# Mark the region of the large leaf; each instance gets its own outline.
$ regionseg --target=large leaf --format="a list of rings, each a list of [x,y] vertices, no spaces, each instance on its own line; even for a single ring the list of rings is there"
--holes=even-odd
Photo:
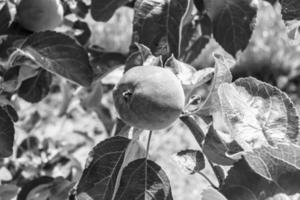
[[[218,93],[221,105],[223,116],[229,130],[231,137],[245,150],[251,150],[266,145],[272,145],[276,146],[277,143],[288,142],[298,143],[299,133],[299,118],[296,109],[288,96],[277,88],[251,77],[239,79],[231,84],[225,83],[220,86]]]
[[[36,103],[40,101],[45,97],[46,97],[49,92],[50,88],[50,85],[52,81],[52,74],[45,70],[41,69],[40,69],[37,74],[37,75],[22,82],[21,85],[18,90],[18,95],[25,100],[32,103]]]
[[[142,200],[171,200],[173,199],[169,181],[167,176],[161,167],[154,162],[149,160],[143,159],[139,159],[130,163],[124,170],[121,178],[120,185],[115,197],[115,200],[127,200],[131,199]]]
[[[107,22],[113,15],[116,10],[117,9],[122,6],[126,4],[130,0],[92,0],[91,3],[91,14],[94,20],[99,21]]]
[[[300,7],[300,1],[296,0],[281,0],[282,12],[282,16],[284,20],[300,20],[300,11],[299,13]]]
[[[74,82],[84,86],[88,86],[91,84],[93,77],[93,72],[91,67],[89,63],[89,58],[85,50],[74,40],[66,35],[52,31],[46,31],[44,32],[34,33],[27,38],[21,47],[22,56],[26,56],[34,60],[41,67],[53,73],[57,74]]]
[[[186,11],[188,5],[188,1],[186,0],[137,0],[135,6],[134,25],[133,29],[134,33],[133,38],[133,42],[141,43],[149,47],[154,54],[155,55],[161,55],[165,58],[170,56],[172,52],[176,58],[179,52],[180,28],[181,20]]]
[[[205,0],[204,4],[210,18],[211,18],[213,25],[213,33],[214,37],[220,44],[223,48],[233,56],[240,50],[244,50],[248,44],[253,30],[252,26],[253,26],[252,22],[256,15],[257,9],[253,4],[252,0]]]
[[[281,175],[291,172],[300,171],[300,146],[292,144],[279,144],[276,148],[270,147],[264,147],[256,149],[252,152],[248,152],[245,156],[245,158],[250,167],[257,173],[263,177],[274,182],[278,182]]]
[[[14,129],[14,125],[10,117],[6,111],[1,107],[0,108],[0,158],[7,157],[11,156],[13,149],[14,135],[15,131]]]
[[[91,151],[90,156],[87,162],[87,166],[82,175],[77,187],[77,194],[79,199],[84,196],[88,196],[90,199],[99,200],[110,200],[114,193],[115,184],[117,180],[119,172],[122,166],[124,160],[125,154],[127,148],[130,143],[129,139],[122,137],[114,137],[104,141],[100,143]]]

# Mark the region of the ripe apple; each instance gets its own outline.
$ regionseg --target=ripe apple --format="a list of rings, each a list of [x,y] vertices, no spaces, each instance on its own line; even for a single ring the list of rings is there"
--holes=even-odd
[[[116,109],[119,114],[120,118],[128,124],[135,127],[148,130],[156,130],[166,128],[178,118],[184,108],[185,100],[184,92],[181,83],[174,73],[167,69],[156,66],[138,66],[130,69],[126,72],[114,89],[113,96]]]

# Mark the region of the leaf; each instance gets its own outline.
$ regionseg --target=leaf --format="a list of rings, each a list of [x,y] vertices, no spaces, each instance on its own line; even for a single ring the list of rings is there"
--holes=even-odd
[[[196,69],[190,65],[189,65],[178,60],[172,55],[173,56],[169,57],[165,63],[164,67],[167,68],[168,68],[173,71],[173,72],[178,78],[180,80],[185,92],[186,97],[190,95],[191,89],[195,83],[194,82],[193,77],[196,72]]]
[[[282,0],[280,1],[282,8],[282,10],[281,11],[283,20],[287,21],[288,20],[300,20],[300,15],[299,11],[300,7],[300,2],[297,0]]]
[[[150,65],[159,66],[163,66],[163,64],[161,56],[153,56],[153,55],[150,49],[144,45],[143,44],[135,43],[135,44],[131,46],[130,53],[126,61],[125,70],[125,72],[131,68],[137,66]]]
[[[13,199],[17,196],[19,188],[15,185],[11,184],[4,184],[6,185],[2,184],[4,185],[0,185],[0,194],[1,200],[9,200]]]
[[[246,151],[266,145],[271,145],[276,146],[277,143],[288,142],[298,143],[299,133],[299,118],[296,109],[288,96],[277,88],[253,78],[241,78],[231,84],[226,83],[221,85],[218,92],[222,110],[225,121],[230,130],[231,137]]]
[[[2,83],[1,84],[2,89],[7,92],[12,93],[13,93],[21,86],[22,82],[31,78],[37,75],[38,74],[38,70],[37,69],[27,65],[21,65],[23,66],[18,66],[11,68],[5,73],[4,77],[5,81]],[[14,76],[8,78],[12,78],[6,81],[8,74],[12,75]]]
[[[194,61],[201,55],[201,53],[209,42],[211,38],[212,32],[212,25],[211,21],[207,15],[203,15],[200,19],[196,21],[196,20],[184,26],[182,32],[181,50],[182,49],[180,56],[184,62],[191,64]]]
[[[116,194],[120,186],[121,178],[122,175],[125,167],[130,163],[138,159],[145,158],[146,156],[146,151],[142,146],[138,140],[138,137],[137,139],[132,139],[127,148],[125,153],[124,160],[118,174],[115,185],[114,194],[112,199],[115,199]],[[134,138],[134,136],[132,137]]]
[[[274,200],[281,194],[287,194],[290,198],[295,197],[299,196],[300,192],[300,172],[299,170],[292,172],[285,173],[281,174],[277,182],[269,181],[261,176],[257,174],[252,170],[244,159],[242,159],[234,164],[234,166],[228,171],[228,175],[221,189],[221,191],[228,199],[239,200],[257,199]]]
[[[217,177],[220,187],[224,182],[225,178],[225,174],[224,170],[221,166],[217,165],[213,165],[213,167],[212,167],[215,174],[216,174],[216,179]]]
[[[229,83],[232,81],[232,77],[231,73],[229,69],[234,65],[234,61],[231,59],[226,58],[222,55],[214,52],[213,56],[215,63],[214,77],[212,83],[210,87],[210,91],[205,100],[202,104],[199,111],[199,115],[210,115],[219,110],[220,109],[219,100],[218,94],[217,94],[219,86],[223,83]]]
[[[31,103],[36,103],[40,101],[44,98],[46,97],[49,92],[50,88],[50,85],[52,81],[52,75],[48,72],[46,70],[40,69],[37,75],[22,82],[22,83],[18,90],[18,95],[25,100]]]
[[[75,33],[77,29],[78,30],[82,33],[79,34],[75,34],[75,37],[78,42],[83,46],[87,44],[89,41],[92,34],[92,33],[89,27],[88,23],[85,22],[80,20],[76,20],[73,24],[72,28],[76,30],[74,31]]]
[[[229,187],[227,187],[226,192],[227,198],[231,200],[258,200],[253,192],[247,188],[241,186],[233,185]]]
[[[89,196],[90,199],[100,200],[103,199],[110,200],[113,196],[115,185],[118,175],[120,169],[124,160],[125,154],[127,148],[130,143],[129,139],[122,137],[114,137],[104,141],[100,143],[95,147],[93,149],[90,154],[87,162],[86,167],[78,184],[77,189],[77,196],[79,199],[83,196]]]
[[[20,45],[23,41],[25,37],[17,35],[0,35],[0,61],[7,62],[12,53],[15,49],[16,48],[20,46]]]
[[[91,14],[94,20],[99,21],[105,22],[109,20],[113,15],[116,10],[120,7],[124,5],[130,1],[128,0],[100,0],[102,1],[96,0],[92,0],[91,3]]]
[[[3,108],[7,113],[10,117],[13,122],[17,122],[19,119],[18,113],[17,112],[13,106],[8,104],[9,105],[4,105]]]
[[[8,157],[11,156],[13,149],[14,135],[15,131],[13,122],[12,122],[10,117],[5,110],[1,107],[0,108],[0,158]]]
[[[149,160],[142,159],[138,159],[130,163],[124,170],[121,178],[120,185],[115,197],[115,200],[120,200],[135,199],[140,200],[144,199],[151,200],[159,199],[160,200],[171,200],[173,199],[169,181],[167,176],[161,167],[154,162]]]
[[[61,177],[57,177],[53,182],[51,186],[50,191],[51,196],[50,196],[49,200],[59,200],[68,199],[69,193],[71,189],[72,189],[75,184],[75,182],[71,182]]]
[[[174,0],[170,1],[162,0],[137,0],[135,4],[135,12],[133,24],[133,42],[141,43],[149,47],[155,56],[162,55],[164,59],[168,57],[172,54],[177,58],[179,51],[180,29],[181,19],[185,13],[188,6],[188,0]]]
[[[194,7],[193,0],[188,0],[187,8],[186,9],[184,15],[183,15],[181,20],[179,32],[178,57],[181,57],[183,53],[183,52],[190,42],[189,40],[191,39],[194,34],[195,28],[194,23],[195,19],[194,21],[195,16],[193,15],[194,13]]]
[[[254,149],[253,152],[249,152],[245,155],[245,159],[251,168],[258,174],[270,181],[279,182],[280,175],[291,172],[300,171],[300,146],[292,144],[277,144],[276,148],[270,147],[262,147],[258,149]]]
[[[196,140],[200,147],[202,147],[202,143],[205,137],[205,135],[203,131],[199,125],[196,120],[197,118],[197,116],[187,115],[188,116],[184,116],[180,117],[180,120],[189,128]]]
[[[185,93],[186,100],[189,100],[190,98],[200,86],[209,81],[213,77],[214,73],[214,69],[212,68],[206,68],[197,71],[195,68],[190,65],[185,63],[178,60],[172,55],[165,63],[164,67],[171,69],[181,82],[182,85]]]
[[[202,196],[201,200],[227,200],[220,192],[215,189],[211,188],[209,188],[202,191]]]
[[[277,192],[282,190],[272,182],[269,182],[253,171],[252,170],[243,159],[234,164],[234,166],[230,169],[223,185],[221,188],[221,192],[229,199],[240,200],[265,199],[264,197],[272,195]],[[261,195],[265,195],[261,197]]]
[[[203,155],[201,151],[188,149],[188,150],[181,151],[171,157],[182,167],[182,168],[186,170],[191,174],[193,174],[199,172],[204,169],[205,165],[205,160]]]
[[[42,177],[37,178],[30,181],[22,187],[21,191],[18,193],[17,200],[25,200],[29,199],[34,200],[46,200],[50,197],[50,193],[49,188],[51,187],[52,183],[54,180],[54,178],[46,176],[42,176]]]
[[[8,29],[12,19],[11,16],[9,8],[7,1],[2,7],[0,6],[1,7],[0,12],[0,35],[4,34],[6,33]],[[1,5],[2,5],[1,1],[0,4]]]
[[[32,34],[27,38],[21,47],[22,56],[26,56],[31,58],[43,68],[50,72],[54,73],[70,80],[83,86],[88,86],[91,84],[93,77],[93,72],[91,67],[89,63],[89,58],[85,50],[71,38],[66,35],[52,31],[45,31]]]
[[[213,25],[213,35],[217,42],[228,52],[234,57],[239,50],[244,50],[248,44],[253,31],[251,26],[253,21],[256,16],[257,8],[252,4],[252,0],[205,0],[204,3],[209,16],[211,18]]]
[[[203,147],[203,152],[209,160],[217,164],[224,165],[231,165],[236,161],[234,160],[233,160],[226,155],[227,151],[229,150],[225,143],[219,136],[217,132],[213,127],[212,125],[211,125],[206,135]]]

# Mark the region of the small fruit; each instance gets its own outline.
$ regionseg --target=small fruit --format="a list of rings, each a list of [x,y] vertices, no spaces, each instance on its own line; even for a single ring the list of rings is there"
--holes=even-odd
[[[184,107],[185,103],[185,98],[183,89],[180,82],[175,75],[169,70],[161,67],[153,66],[138,66],[127,71],[116,86],[113,92],[113,96],[116,109],[119,114],[121,119],[130,125],[141,129],[154,130],[166,128],[178,118]]]
[[[64,12],[63,7],[60,1],[61,0],[21,0],[21,1],[17,7],[17,21],[26,29],[36,32],[40,31],[51,30],[55,28],[61,24],[63,20],[63,16]]]

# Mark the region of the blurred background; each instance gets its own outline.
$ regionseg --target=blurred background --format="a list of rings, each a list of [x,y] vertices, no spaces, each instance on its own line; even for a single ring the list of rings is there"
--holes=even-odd
[[[16,133],[15,152],[20,158],[16,164],[13,158],[4,160],[8,169],[16,172],[21,165],[24,169],[21,173],[23,178],[30,178],[40,175],[39,167],[44,163],[43,155],[31,153],[25,156],[28,149],[44,147],[50,158],[59,155],[73,161],[71,165],[76,165],[78,172],[83,169],[89,152],[97,143],[109,137],[110,124],[109,119],[115,117],[112,99],[111,89],[122,75],[122,68],[118,68],[102,80],[103,88],[98,88],[103,96],[100,110],[89,109],[83,100],[85,95],[92,92],[87,90],[77,91],[60,79],[55,78],[51,87],[51,93],[42,101],[34,105],[30,104],[19,98],[14,99],[18,106],[18,111],[20,119],[16,126]],[[244,52],[239,53],[236,66],[231,70],[235,79],[240,77],[253,76],[261,80],[272,84],[287,92],[299,108],[299,98],[300,90],[298,86],[300,65],[300,47],[297,40],[291,41],[281,17],[279,5],[274,8],[266,3],[258,15],[254,32],[249,45]],[[150,148],[150,157],[163,167],[170,179],[174,200],[198,200],[201,196],[201,191],[209,185],[205,179],[198,174],[189,174],[185,171],[172,159],[172,155],[182,150],[189,149],[199,149],[198,145],[190,131],[180,121],[176,121],[172,126],[165,130],[154,132]],[[107,52],[118,52],[127,55],[131,43],[133,10],[122,6],[107,23],[95,22],[90,16],[86,17],[92,33],[90,44],[96,45]],[[211,55],[212,51],[223,51],[221,47],[212,39],[192,65],[198,69],[214,66]],[[56,170],[48,170],[52,176],[67,176],[70,172],[70,167],[59,160],[60,165],[55,165]],[[15,175],[9,172],[3,166],[0,170],[0,179],[6,181],[13,179]],[[204,173],[216,182],[209,167],[207,167]],[[144,131],[141,137],[144,145],[147,139],[148,133]],[[47,170],[44,170],[43,175],[47,175]],[[28,140],[28,136],[35,139]]]

